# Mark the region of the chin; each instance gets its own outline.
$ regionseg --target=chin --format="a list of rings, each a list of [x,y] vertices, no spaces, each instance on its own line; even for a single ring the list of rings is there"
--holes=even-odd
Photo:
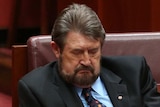
[[[79,88],[88,88],[92,86],[90,85],[79,85],[75,84],[73,85]]]

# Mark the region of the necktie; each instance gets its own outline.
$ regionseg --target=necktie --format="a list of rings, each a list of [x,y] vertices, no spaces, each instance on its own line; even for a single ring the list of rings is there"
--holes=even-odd
[[[83,95],[85,99],[90,107],[107,107],[100,102],[94,98],[93,97],[91,94],[91,92],[92,88],[84,88],[82,92]]]

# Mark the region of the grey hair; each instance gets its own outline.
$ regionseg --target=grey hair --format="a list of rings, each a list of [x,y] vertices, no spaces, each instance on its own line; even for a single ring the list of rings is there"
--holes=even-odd
[[[83,4],[73,4],[71,5],[70,5],[62,11],[58,18],[56,20],[53,27],[51,35],[52,35],[52,41],[56,41],[54,42],[63,50],[65,44],[65,40],[67,33],[71,31],[78,32],[84,35],[98,40],[99,39],[101,40],[101,44],[102,46],[105,38],[105,31],[96,13],[90,8]]]

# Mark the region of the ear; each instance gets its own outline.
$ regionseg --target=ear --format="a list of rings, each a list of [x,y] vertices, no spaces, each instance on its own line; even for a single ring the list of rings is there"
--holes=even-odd
[[[54,53],[57,59],[58,57],[59,59],[60,53],[60,49],[58,45],[53,41],[51,41],[51,46]]]

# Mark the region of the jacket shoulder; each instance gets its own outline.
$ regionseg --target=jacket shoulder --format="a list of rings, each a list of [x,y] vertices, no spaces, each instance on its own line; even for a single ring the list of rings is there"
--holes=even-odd
[[[141,77],[143,75],[145,78],[144,74],[145,75],[147,76],[150,70],[149,66],[148,66],[144,57],[142,56],[110,56],[108,57],[102,57],[101,62],[101,66],[107,69],[108,69],[119,76],[123,78],[133,77],[134,78]]]
[[[22,80],[27,83],[30,84],[35,84],[40,82],[41,81],[45,81],[46,79],[50,79],[48,77],[52,75],[53,76],[54,76],[53,71],[54,65],[55,67],[56,62],[52,62],[50,63],[45,65],[32,70],[32,71],[29,72],[23,76],[20,80]]]
[[[107,66],[108,68],[109,64],[111,67],[111,65],[118,66],[130,66],[128,65],[135,67],[133,66],[141,65],[143,61],[145,63],[146,63],[146,59],[142,56],[109,56],[105,57],[103,56],[101,60],[101,65],[103,66]]]

